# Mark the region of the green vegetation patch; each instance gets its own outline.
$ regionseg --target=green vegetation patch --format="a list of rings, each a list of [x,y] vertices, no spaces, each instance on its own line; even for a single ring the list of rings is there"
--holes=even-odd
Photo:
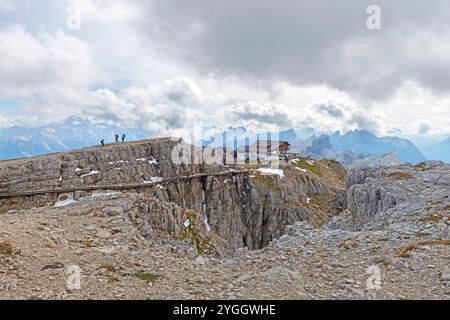
[[[426,163],[424,162],[422,162],[416,165],[415,166],[416,171],[425,171],[426,169]]]
[[[408,173],[402,172],[393,172],[388,174],[388,177],[395,180],[406,180],[413,179],[414,177],[414,176]]]
[[[442,245],[449,246],[450,244],[450,240],[446,239],[440,239],[436,240],[431,240],[414,243],[401,247],[397,254],[397,257],[404,258],[409,258],[410,256],[410,252],[416,250],[421,247],[424,246]]]
[[[148,283],[152,283],[152,284],[156,282],[160,277],[159,275],[148,273],[136,273],[135,276],[141,280],[145,281]]]
[[[275,184],[274,180],[272,176],[268,176],[264,175],[259,172],[252,177],[253,181],[259,184],[265,185],[268,188],[274,190],[275,188]]]
[[[321,177],[323,176],[323,174],[319,166],[315,163],[309,163],[307,160],[303,159],[299,159],[298,162],[294,163],[294,166],[300,169],[309,171]]]
[[[201,239],[195,227],[196,218],[196,214],[188,211],[187,216],[187,220],[189,220],[189,225],[182,230],[180,237],[181,240],[190,239],[195,245],[198,254],[203,255],[210,255],[216,253],[211,243],[212,238],[213,237],[209,236],[205,239]]]

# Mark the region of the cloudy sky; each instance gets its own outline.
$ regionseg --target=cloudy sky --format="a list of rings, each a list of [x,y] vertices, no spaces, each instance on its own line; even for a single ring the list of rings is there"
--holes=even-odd
[[[245,126],[252,129],[303,128],[312,127],[322,131],[366,129],[380,135],[398,135],[421,141],[425,139],[438,140],[450,134],[450,2],[446,0],[369,0],[219,0],[0,0],[0,127],[15,125],[37,125],[62,119],[70,115],[81,114],[95,121],[118,122],[141,127],[157,135],[184,135],[195,126],[220,129],[232,126]],[[368,30],[367,25],[367,8],[374,4],[381,8],[381,30]]]

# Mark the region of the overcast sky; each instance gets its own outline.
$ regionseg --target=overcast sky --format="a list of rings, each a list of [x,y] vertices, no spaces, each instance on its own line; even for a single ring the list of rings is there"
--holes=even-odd
[[[59,120],[72,114],[82,114],[93,120],[121,122],[142,127],[157,135],[184,135],[194,126],[220,129],[231,126],[245,126],[251,129],[303,128],[310,127],[325,131],[366,129],[380,135],[397,135],[413,138],[439,139],[450,134],[450,2],[446,0],[370,0],[309,0],[39,0],[0,0],[0,127],[22,124],[34,125]],[[365,10],[373,3],[381,8],[381,30],[369,30],[366,23],[369,16]]]

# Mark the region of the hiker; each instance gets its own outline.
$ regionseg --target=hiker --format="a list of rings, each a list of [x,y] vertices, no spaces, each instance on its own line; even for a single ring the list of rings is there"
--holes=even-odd
[[[125,141],[126,135],[124,134],[122,134],[122,143],[126,142]]]
[[[117,134],[115,134],[115,142],[118,143],[119,143],[119,135]]]
[[[105,139],[102,139],[101,142],[102,147],[106,146],[105,145]]]

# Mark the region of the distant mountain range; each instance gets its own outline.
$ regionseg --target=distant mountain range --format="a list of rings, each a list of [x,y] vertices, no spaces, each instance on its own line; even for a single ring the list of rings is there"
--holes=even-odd
[[[445,140],[439,143],[429,147],[421,147],[422,152],[423,152],[428,159],[437,159],[450,163],[450,137]]]
[[[291,145],[292,151],[318,159],[325,158],[334,159],[339,161],[348,167],[356,166],[387,165],[391,165],[405,162],[418,163],[427,159],[411,141],[395,137],[383,137],[379,138],[367,131],[359,130],[351,131],[344,134],[337,132],[331,135],[325,134],[318,136],[312,135],[305,139],[299,137],[304,137],[309,133],[314,133],[314,129],[308,129],[296,132],[293,128],[278,134],[272,134],[272,139],[276,138],[282,141],[288,141]],[[252,144],[257,141],[258,134],[248,131],[244,128],[231,128],[225,131],[207,139],[202,142],[204,146],[211,146],[218,147],[223,146],[224,140],[227,147],[233,148],[236,146],[241,146],[247,143]],[[258,137],[262,140],[268,139],[268,135],[264,133],[260,133]]]
[[[336,151],[341,152],[349,150],[357,154],[371,155],[380,155],[388,153],[396,153],[402,161],[412,163],[418,163],[427,159],[412,142],[408,140],[395,137],[383,137],[379,138],[367,131],[361,130],[355,130],[342,135],[338,132],[330,136],[331,143]]]
[[[292,150],[306,156],[309,156],[315,159],[319,159],[326,158],[336,160],[348,168],[359,167],[367,167],[383,165],[392,165],[399,164],[403,162],[397,154],[393,153],[368,154],[356,153],[348,148],[344,150],[337,150],[331,142],[331,137],[327,134],[316,137],[315,135],[305,140],[300,140],[293,143]]]
[[[316,136],[313,127],[302,130],[290,129],[271,136],[292,144],[292,150],[316,158],[328,158],[335,159],[346,165],[393,164],[401,162],[417,163],[427,159],[440,160],[450,162],[450,138],[432,147],[418,149],[411,141],[395,137],[378,137],[367,131],[357,130],[348,132],[344,134],[337,132],[331,135],[327,134]],[[72,116],[61,122],[33,128],[16,126],[9,128],[0,129],[0,160],[35,156],[49,153],[60,152],[99,144],[102,138],[107,143],[113,142],[115,133],[127,135],[127,141],[147,139],[151,137],[149,133],[141,129],[101,123],[94,123],[81,117]],[[212,146],[222,146],[224,132],[226,136],[227,147],[241,146],[245,144],[247,136],[250,144],[256,142],[258,134],[241,127],[229,129],[197,143]],[[267,133],[260,133],[260,140],[268,139]]]
[[[60,123],[56,123],[34,128],[20,127],[17,126],[9,128],[0,129],[0,160],[28,157],[63,151],[100,144],[101,139],[105,139],[106,143],[113,142],[115,133],[127,135],[127,140],[139,140],[148,138],[148,133],[142,130],[135,128],[128,128],[103,124],[95,124],[83,118],[73,116]]]
[[[253,144],[258,141],[258,136],[260,140],[272,140],[277,139],[280,141],[284,141],[291,142],[299,140],[294,129],[290,129],[285,131],[274,133],[264,133],[251,131],[246,129],[247,128],[239,127],[237,128],[230,128],[222,132],[216,134],[210,137],[204,139],[200,142],[202,146],[217,147],[223,147],[224,145],[229,148],[235,148],[246,145],[246,143]]]

